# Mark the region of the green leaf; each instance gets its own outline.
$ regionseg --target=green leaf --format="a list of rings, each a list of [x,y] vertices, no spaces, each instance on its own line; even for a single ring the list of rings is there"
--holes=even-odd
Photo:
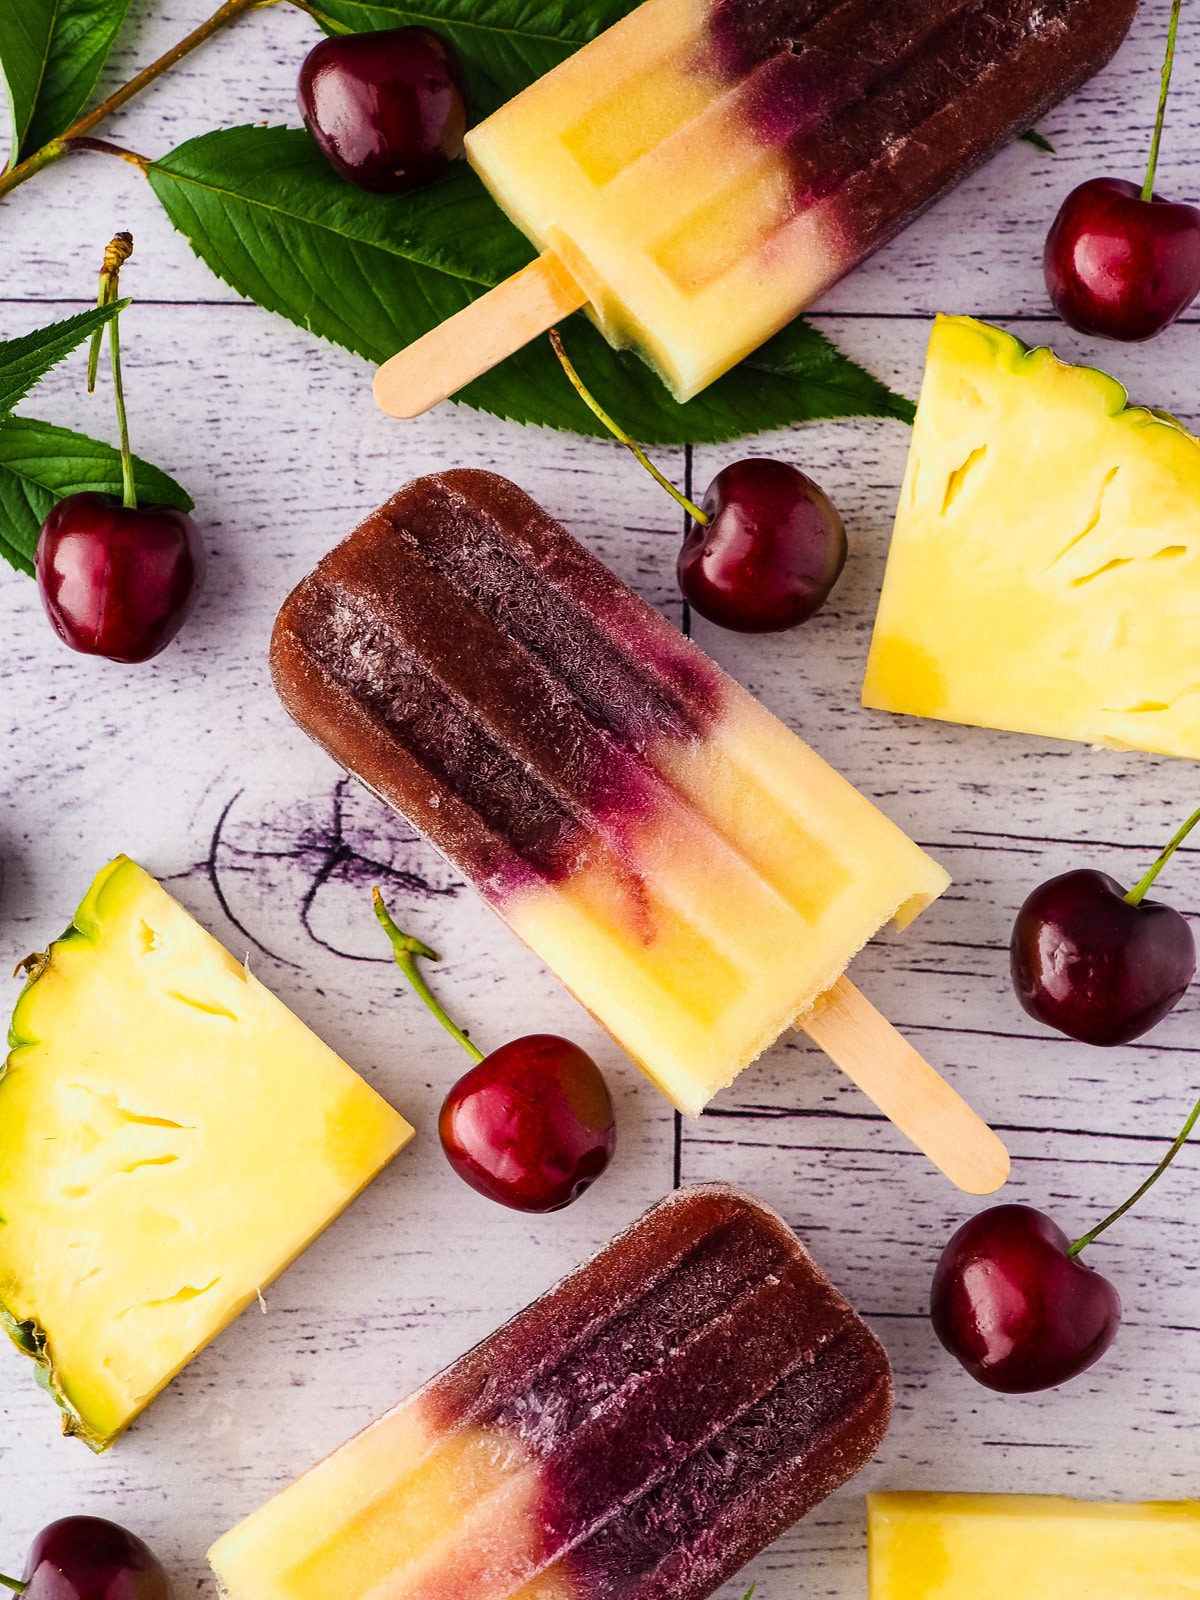
[[[41,329],[0,343],[0,422],[28,393],[39,380],[97,329],[103,326],[129,304],[129,300],[122,300],[104,307],[97,307]]]
[[[480,120],[633,9],[639,0],[426,0],[420,4],[406,4],[401,0],[314,0],[317,12],[354,32],[414,25],[432,26],[452,39],[463,62],[471,120]]]
[[[82,112],[95,87],[115,37],[125,19],[130,0],[16,0],[0,7],[0,62],[8,88],[13,127],[10,163],[14,164],[65,131]]]
[[[529,261],[534,249],[497,208],[469,168],[460,163],[439,183],[398,198],[366,194],[340,181],[302,130],[244,127],[197,137],[149,167],[148,178],[171,219],[210,268],[245,296],[378,363]],[[867,415],[911,419],[912,407],[842,355],[810,325],[796,321],[740,366],[681,407],[636,356],[613,351],[581,314],[564,324],[564,340],[585,381],[608,411],[644,444],[716,442],[819,417]],[[604,430],[569,385],[546,340],[538,340],[461,391],[462,401],[510,419],[601,435]]]
[[[1021,140],[1046,153],[1055,154],[1055,147],[1047,138],[1035,129],[1031,129],[1020,135]]]
[[[121,455],[113,446],[51,424],[24,417],[10,417],[0,422],[0,554],[18,569],[31,574],[40,527],[56,501],[86,490],[122,495]],[[160,470],[134,456],[135,483],[139,500],[190,511],[194,505],[184,488]]]

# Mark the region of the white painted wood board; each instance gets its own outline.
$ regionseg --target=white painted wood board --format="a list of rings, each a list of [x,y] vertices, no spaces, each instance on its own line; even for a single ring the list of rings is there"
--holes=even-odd
[[[212,1592],[203,1550],[232,1521],[502,1320],[672,1186],[677,1162],[674,1116],[556,984],[405,827],[344,781],[289,723],[269,688],[264,651],[277,604],[312,562],[405,479],[444,465],[483,465],[515,478],[641,592],[677,619],[675,510],[618,446],[517,427],[452,405],[403,426],[374,411],[365,364],[240,301],[191,256],[132,167],[82,156],[46,172],[0,206],[0,336],[24,331],[89,301],[101,247],[118,226],[136,234],[124,339],[135,446],[190,487],[212,556],[207,592],[181,640],[151,666],[131,670],[67,654],[50,635],[28,580],[0,570],[0,856],[0,967],[61,929],[97,866],[123,848],[143,863],[419,1126],[418,1140],[268,1294],[189,1367],[106,1458],[58,1436],[56,1414],[18,1357],[0,1349],[0,1570],[19,1568],[28,1539],[49,1517],[81,1509],[130,1523],[163,1554],[181,1595]],[[827,610],[796,634],[753,640],[697,625],[702,645],[948,865],[953,889],[904,935],[885,934],[853,964],[854,979],[1009,1138],[1016,1162],[1008,1196],[1045,1207],[1078,1232],[1122,1198],[1159,1157],[1200,1087],[1194,994],[1146,1041],[1104,1052],[1052,1037],[1020,1012],[1008,987],[1006,945],[1014,908],[1040,878],[1084,862],[1133,880],[1199,795],[1194,765],[863,712],[857,695],[908,436],[898,423],[843,421],[693,454],[694,486],[741,453],[778,453],[814,474],[844,512],[853,553]],[[1121,1287],[1127,1319],[1112,1353],[1077,1383],[1043,1396],[997,1397],[974,1385],[937,1346],[923,1312],[939,1245],[978,1204],[951,1191],[810,1045],[795,1037],[777,1045],[680,1138],[681,1178],[740,1181],[782,1210],[885,1340],[897,1371],[898,1417],[877,1462],[723,1591],[732,1600],[756,1577],[762,1600],[865,1595],[862,1492],[866,1487],[1057,1491],[1128,1498],[1195,1494],[1200,1460],[1200,1150],[1186,1151],[1168,1179],[1091,1256]],[[1116,372],[1135,395],[1200,426],[1200,316],[1144,347],[1101,347],[1052,321],[1040,277],[1040,245],[1059,199],[1086,175],[1140,176],[1156,94],[1167,0],[1150,0],[1109,70],[1043,122],[1057,155],[1014,144],[837,289],[817,312],[821,327],[885,378],[915,396],[932,312],[973,312]],[[440,1156],[434,1126],[441,1093],[461,1068],[456,1048],[399,988],[370,913],[369,887],[379,879],[414,928],[445,953],[438,991],[485,1045],[536,1025],[571,1034],[595,1052],[617,1094],[621,1150],[610,1174],[573,1209],[541,1221],[498,1210],[457,1182]],[[215,126],[296,119],[291,87],[313,25],[282,5],[244,18],[101,130],[149,156]],[[1186,7],[1159,189],[1200,200],[1200,34]],[[132,25],[104,80],[112,88],[205,15],[203,0],[134,0]],[[28,410],[112,438],[107,401],[85,399],[79,358],[52,374]],[[1200,854],[1185,848],[1161,891],[1183,909],[1200,913]],[[660,451],[663,468],[683,480],[685,452]]]

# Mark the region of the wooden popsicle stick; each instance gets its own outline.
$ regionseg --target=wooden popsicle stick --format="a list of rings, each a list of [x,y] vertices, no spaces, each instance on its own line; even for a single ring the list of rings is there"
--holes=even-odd
[[[586,303],[587,297],[559,259],[548,252],[389,359],[378,369],[374,382],[374,396],[382,411],[400,418],[414,418],[464,386]]]
[[[1003,1185],[1009,1175],[1010,1159],[1004,1143],[844,975],[795,1024],[810,1036],[900,1130],[959,1188],[970,1194],[990,1194]]]

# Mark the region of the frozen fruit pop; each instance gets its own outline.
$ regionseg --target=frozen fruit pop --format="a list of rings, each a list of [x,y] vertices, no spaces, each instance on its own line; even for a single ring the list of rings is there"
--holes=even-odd
[[[836,983],[852,956],[890,918],[904,925],[947,886],[947,874],[881,813],[510,482],[489,473],[458,470],[418,480],[400,491],[302,581],[279,613],[272,646],[273,673],[283,703],[306,731],[425,834],[558,976],[678,1107],[692,1115]],[[1006,1164],[1002,1145],[922,1062],[939,1095],[939,1144],[906,1129],[960,1183],[997,1187]],[[823,1002],[809,1022],[819,1042],[840,1060],[821,1032],[836,1027],[838,1008]],[[888,1042],[872,1038],[867,1054],[875,1065],[887,1059]],[[840,997],[862,998],[844,979]]]
[[[231,1600],[510,1600],[700,1600],[868,1462],[886,1432],[892,1405],[892,1377],[881,1345],[776,1215],[744,1193],[715,1185],[683,1189],[659,1204],[574,1273],[219,1540],[209,1558]]]
[[[400,354],[378,376],[375,393],[385,411],[411,417],[459,387],[584,303],[612,344],[637,349],[681,401],[687,400],[776,332],[934,200],[1106,63],[1129,28],[1137,0],[646,0],[640,7],[481,123],[467,136],[467,156],[504,210],[543,252],[541,259]]]

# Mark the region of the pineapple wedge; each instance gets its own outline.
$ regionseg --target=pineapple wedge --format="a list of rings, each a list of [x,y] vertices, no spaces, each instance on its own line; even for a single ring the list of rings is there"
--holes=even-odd
[[[917,1493],[868,1494],[869,1600],[1098,1600],[1192,1600],[1200,1595],[1200,1502],[1099,1503],[1049,1496]]]
[[[130,859],[120,856],[99,872],[66,933],[33,963],[12,1019],[7,1067],[0,1081],[0,1319],[16,1344],[39,1362],[39,1375],[64,1410],[64,1430],[104,1450],[185,1364],[269,1284],[413,1136],[411,1127]]]
[[[866,707],[1109,746],[1200,758],[1200,443],[1166,414],[1130,406],[1122,385],[1098,370],[1064,364],[1047,348],[1027,350],[1014,337],[968,317],[942,317],[935,322],[863,688]]]

